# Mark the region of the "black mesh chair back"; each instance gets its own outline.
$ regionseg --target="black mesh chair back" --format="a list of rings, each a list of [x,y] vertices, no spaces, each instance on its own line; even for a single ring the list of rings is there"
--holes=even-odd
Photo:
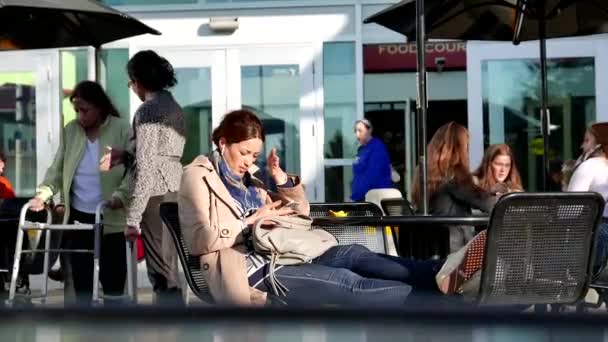
[[[191,255],[185,242],[180,228],[177,203],[173,202],[165,202],[160,205],[160,215],[165,225],[169,231],[172,237],[178,253],[179,258],[183,267],[186,279],[193,293],[202,301],[210,304],[214,302],[200,267],[200,261],[198,257]]]
[[[480,290],[479,303],[488,305],[574,303],[584,296],[588,288],[592,271],[592,260],[596,229],[600,221],[604,206],[604,199],[596,193],[516,193],[503,196],[494,208],[490,220]]]
[[[329,226],[315,227],[326,230],[336,237],[340,245],[357,244],[362,245],[375,252],[380,253],[386,253],[386,238],[383,226],[366,226],[344,225],[338,226]],[[310,203],[310,216],[314,218],[330,216],[329,211],[343,211],[349,216],[382,216],[382,211],[378,206],[372,203],[360,202],[354,203]]]

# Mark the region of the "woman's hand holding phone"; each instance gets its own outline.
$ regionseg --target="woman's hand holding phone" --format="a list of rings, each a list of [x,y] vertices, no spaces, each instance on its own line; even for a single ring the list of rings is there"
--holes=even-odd
[[[276,201],[269,204],[265,205],[257,210],[256,213],[245,219],[245,223],[248,225],[252,225],[259,220],[265,218],[275,216],[286,216],[294,213],[293,209],[285,206],[281,207],[280,206],[282,202],[280,201]],[[264,222],[264,225],[272,225],[272,221]]]

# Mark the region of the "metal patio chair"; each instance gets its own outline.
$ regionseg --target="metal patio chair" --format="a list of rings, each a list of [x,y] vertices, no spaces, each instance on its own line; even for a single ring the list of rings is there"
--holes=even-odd
[[[422,226],[418,227],[399,227],[398,234],[393,234],[398,237],[398,250],[400,256],[410,258],[422,260],[433,258],[437,259],[446,257],[449,250],[449,228],[437,226]],[[401,198],[395,198],[393,199],[386,199],[381,201],[382,209],[387,216],[411,216],[415,215],[415,210],[412,205],[407,199]]]
[[[386,254],[388,247],[388,242],[384,226],[369,226],[349,225],[331,226],[327,226],[317,227],[325,230],[333,234],[341,245],[356,244],[362,245],[374,252]],[[376,205],[372,203],[362,202],[352,202],[348,203],[310,203],[310,217],[315,218],[330,216],[329,210],[336,212],[343,211],[349,216],[382,216],[382,210]]]
[[[595,232],[600,221],[604,206],[604,199],[597,193],[514,193],[503,196],[493,209],[487,233],[487,240],[477,302],[481,305],[502,305],[573,304],[584,298],[591,281]]]

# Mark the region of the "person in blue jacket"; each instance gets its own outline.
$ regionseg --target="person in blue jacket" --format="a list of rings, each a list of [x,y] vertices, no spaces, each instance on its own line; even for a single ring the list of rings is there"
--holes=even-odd
[[[384,143],[378,138],[372,136],[373,127],[367,119],[362,119],[355,122],[355,135],[360,145],[353,167],[354,178],[352,184],[351,199],[354,201],[363,201],[367,192],[373,189],[392,188],[391,167],[388,151]]]

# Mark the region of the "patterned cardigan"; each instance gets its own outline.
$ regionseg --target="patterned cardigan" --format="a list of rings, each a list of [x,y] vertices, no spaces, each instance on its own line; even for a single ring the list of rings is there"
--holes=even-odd
[[[178,192],[182,173],[181,159],[185,143],[185,124],[182,109],[169,91],[161,91],[148,96],[136,112],[133,121],[133,134],[130,140],[129,152],[132,162],[128,165],[130,177],[130,183],[127,212],[127,224],[138,228],[150,197],[162,195],[168,192]]]

